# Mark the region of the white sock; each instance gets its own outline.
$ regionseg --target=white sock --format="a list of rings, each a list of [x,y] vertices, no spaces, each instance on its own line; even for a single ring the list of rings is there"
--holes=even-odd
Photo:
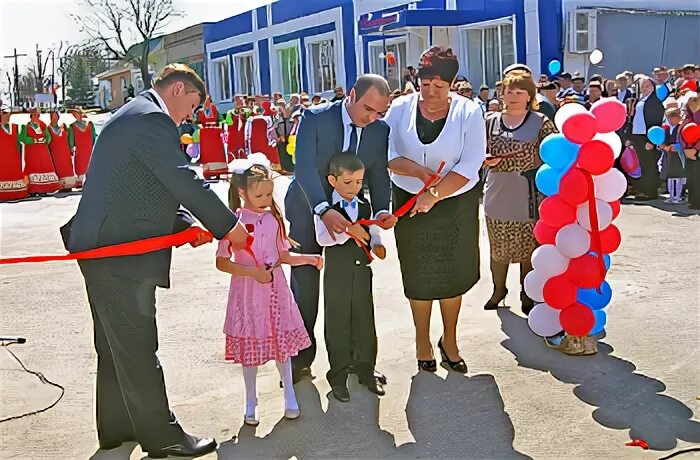
[[[245,414],[248,416],[255,416],[255,414],[257,403],[256,380],[258,366],[243,366],[242,371],[245,385],[246,403]]]
[[[286,409],[297,410],[298,406],[294,390],[292,375],[291,359],[289,359],[285,362],[276,361],[276,365],[278,369],[284,388],[285,405]]]

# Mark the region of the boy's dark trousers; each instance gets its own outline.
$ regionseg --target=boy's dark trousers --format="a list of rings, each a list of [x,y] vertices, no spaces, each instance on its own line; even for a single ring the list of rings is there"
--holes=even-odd
[[[325,247],[324,300],[325,338],[330,366],[327,376],[330,386],[345,386],[349,368],[352,364],[361,382],[366,382],[372,380],[377,353],[377,349],[372,290],[372,273],[367,256],[362,248],[358,247],[351,238],[345,244]]]

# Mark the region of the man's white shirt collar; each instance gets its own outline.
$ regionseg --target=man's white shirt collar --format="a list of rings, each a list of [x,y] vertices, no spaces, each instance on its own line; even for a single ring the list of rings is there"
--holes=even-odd
[[[163,112],[167,115],[170,116],[167,106],[162,98],[156,90],[152,88],[151,88],[147,91],[154,95]]]

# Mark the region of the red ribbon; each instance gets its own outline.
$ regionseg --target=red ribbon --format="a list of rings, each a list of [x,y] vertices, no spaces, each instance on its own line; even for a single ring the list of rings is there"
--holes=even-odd
[[[445,165],[445,161],[441,161],[435,173],[429,177],[420,191],[412,197],[398,209],[393,212],[393,216],[400,218],[413,208],[419,196],[430,188],[435,181],[437,181]],[[375,225],[379,223],[380,219],[361,219],[356,222],[362,225]]]
[[[26,263],[35,263],[57,261],[80,260],[139,255],[195,242],[203,236],[210,242],[213,241],[213,234],[203,229],[195,226],[177,233],[107,246],[85,251],[61,255],[0,258],[0,265]],[[252,250],[253,236],[249,234],[245,251],[250,254],[257,267],[259,264]]]
[[[604,279],[606,272],[603,254],[602,253],[600,233],[595,192],[594,182],[591,174],[585,170],[581,170],[583,173],[587,183],[588,193],[589,220],[591,227],[592,246],[596,251],[601,278]],[[599,294],[601,293],[600,286],[596,288]]]
[[[648,450],[649,448],[648,443],[643,440],[639,439],[635,439],[625,444],[626,446],[633,447],[637,446],[643,448],[641,449]]]
[[[37,263],[41,262],[75,260],[93,259],[111,257],[138,255],[178,246],[197,241],[203,235],[207,237],[209,241],[213,240],[213,235],[209,232],[198,227],[191,227],[178,233],[144,239],[131,242],[123,243],[97,248],[90,250],[62,255],[44,256],[37,256],[6,258],[0,258],[0,264]]]

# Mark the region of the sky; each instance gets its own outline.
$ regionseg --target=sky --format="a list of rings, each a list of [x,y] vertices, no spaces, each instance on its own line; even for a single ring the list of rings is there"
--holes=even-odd
[[[69,16],[70,13],[83,13],[89,10],[81,0],[0,0],[0,51],[2,52],[0,64],[0,87],[5,88],[5,70],[12,71],[13,60],[3,58],[13,54],[16,47],[18,54],[29,54],[19,60],[20,72],[25,71],[27,66],[36,60],[36,44],[42,49],[44,57],[50,48],[55,47],[57,52],[61,41],[75,43],[80,42],[86,37],[79,32],[78,27]],[[198,23],[217,21],[261,5],[272,3],[273,0],[173,0],[175,8],[184,12],[182,17],[173,18],[164,30],[165,33],[173,32]],[[133,43],[137,42],[136,35],[133,35]]]

